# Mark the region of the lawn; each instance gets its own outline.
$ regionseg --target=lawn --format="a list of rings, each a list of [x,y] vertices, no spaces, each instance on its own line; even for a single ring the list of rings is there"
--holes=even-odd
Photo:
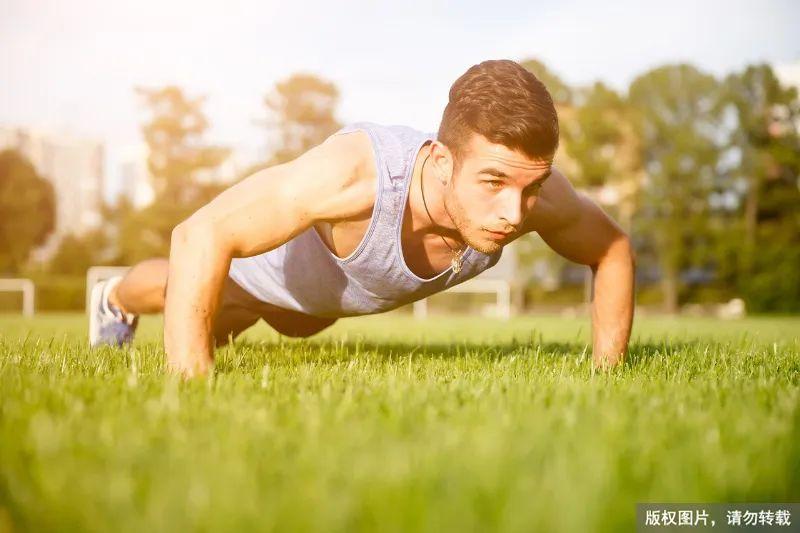
[[[637,319],[629,361],[611,375],[591,374],[588,321],[554,316],[531,316],[504,322],[475,318],[431,318],[421,323],[401,313],[340,321],[318,337],[301,341],[280,338],[260,323],[235,344],[218,352],[215,376],[186,384],[163,373],[159,319],[144,320],[134,349],[87,350],[83,315],[46,315],[30,319],[0,314],[0,530],[163,531],[209,530],[310,531],[632,531],[637,502],[783,502],[800,500],[800,318],[783,317],[720,321],[710,319],[645,317]]]

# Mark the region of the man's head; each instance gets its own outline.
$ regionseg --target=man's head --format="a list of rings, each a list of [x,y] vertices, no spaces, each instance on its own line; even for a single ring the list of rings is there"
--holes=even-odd
[[[445,186],[444,206],[464,240],[472,247],[485,253],[492,253],[517,236],[524,220],[535,202],[541,182],[549,175],[553,157],[558,145],[558,123],[556,111],[547,88],[531,73],[511,60],[490,60],[473,66],[452,85],[438,134],[438,139],[432,147],[431,156],[439,178]]]

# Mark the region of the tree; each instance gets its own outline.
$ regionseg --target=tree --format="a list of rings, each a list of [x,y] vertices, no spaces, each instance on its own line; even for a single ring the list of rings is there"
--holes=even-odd
[[[228,149],[206,143],[203,137],[210,125],[202,110],[203,98],[189,99],[179,87],[170,86],[158,89],[137,88],[151,114],[150,120],[142,126],[142,131],[149,150],[148,166],[155,191],[154,201],[143,210],[134,210],[129,205],[121,204],[109,214],[116,226],[116,240],[119,246],[119,262],[129,264],[148,257],[168,255],[172,229],[226,187],[214,182],[214,172],[230,153]]]
[[[264,101],[271,117],[268,126],[277,133],[278,143],[268,164],[273,165],[283,163],[294,159],[311,148],[321,143],[330,135],[342,127],[335,117],[336,107],[339,100],[339,91],[333,83],[310,74],[299,73],[277,83],[271,93],[266,96]]]
[[[640,140],[636,131],[630,106],[625,98],[598,81],[590,87],[579,91],[578,104],[562,128],[564,149],[574,162],[575,172],[570,176],[577,185],[593,189],[610,185],[615,196],[613,208],[621,225],[629,231],[631,226],[642,175],[640,155]]]
[[[12,274],[19,272],[24,265],[32,249],[42,244],[55,227],[56,200],[52,184],[44,178],[38,175],[34,167],[24,156],[13,150],[0,151],[0,272]]]
[[[108,263],[105,257],[105,252],[108,248],[108,236],[100,229],[95,229],[80,235],[67,235],[62,239],[56,252],[48,263],[48,271],[53,273],[80,276],[84,276],[91,266]]]
[[[150,121],[143,125],[142,130],[149,151],[148,166],[153,182],[156,198],[176,205],[186,202],[194,202],[202,190],[197,178],[202,174],[213,172],[229,155],[229,149],[206,144],[202,138],[209,126],[208,122],[202,110],[203,98],[189,99],[180,88],[173,86],[158,89],[140,88],[136,90],[143,98],[152,115]]]
[[[769,65],[751,65],[739,73],[731,74],[725,81],[726,101],[735,118],[736,126],[732,131],[730,149],[733,166],[731,189],[740,191],[743,199],[739,224],[732,224],[728,248],[736,250],[733,267],[736,283],[751,309],[791,311],[800,310],[800,271],[796,268],[800,261],[800,217],[797,212],[800,201],[800,137],[797,132],[800,121],[800,102],[796,88],[782,86]]]
[[[720,152],[721,94],[719,81],[690,65],[680,64],[663,66],[649,71],[635,79],[629,88],[629,99],[635,114],[634,119],[641,142],[640,156],[646,172],[642,197],[643,204],[636,223],[643,232],[652,236],[661,272],[664,303],[667,310],[674,313],[678,309],[681,285],[680,276],[681,270],[690,265],[704,265],[708,258],[710,232],[709,227],[710,212],[709,200],[717,179],[716,168]]]

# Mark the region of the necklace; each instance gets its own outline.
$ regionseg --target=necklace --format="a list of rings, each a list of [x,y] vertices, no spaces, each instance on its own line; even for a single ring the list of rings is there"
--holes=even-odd
[[[457,274],[461,271],[464,252],[466,251],[466,246],[463,250],[454,249],[444,238],[441,234],[439,236],[444,243],[451,252],[452,256],[451,261],[451,265],[453,272]],[[424,168],[430,154],[428,154],[423,162],[423,163],[420,173],[420,187],[423,205],[431,223],[434,223],[426,202],[424,190]]]

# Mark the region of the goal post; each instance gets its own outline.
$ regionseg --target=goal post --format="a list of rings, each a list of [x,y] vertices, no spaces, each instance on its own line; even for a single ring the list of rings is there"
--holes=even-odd
[[[503,319],[510,319],[514,310],[512,306],[512,293],[518,279],[519,265],[519,253],[518,249],[519,243],[515,241],[503,248],[502,254],[494,266],[473,278],[449,288],[440,294],[453,293],[494,294],[496,301],[494,305],[484,309],[484,314]],[[413,315],[417,318],[425,318],[428,314],[428,299],[423,299],[413,303]]]
[[[498,317],[504,319],[510,319],[512,314],[511,301],[511,285],[507,280],[499,279],[485,279],[475,278],[454,286],[446,290],[441,294],[456,293],[466,293],[479,294],[492,293],[496,294],[496,305],[493,313]],[[420,319],[426,318],[428,314],[427,298],[413,302],[413,314],[415,318]]]
[[[23,300],[22,312],[24,317],[33,317],[35,309],[35,286],[32,280],[25,278],[0,278],[0,292],[22,292]]]
[[[126,274],[131,267],[127,266],[105,266],[100,265],[96,266],[93,266],[88,269],[86,275],[86,283],[85,306],[87,316],[90,312],[91,292],[94,285],[99,281],[105,280],[115,276],[120,276]]]

